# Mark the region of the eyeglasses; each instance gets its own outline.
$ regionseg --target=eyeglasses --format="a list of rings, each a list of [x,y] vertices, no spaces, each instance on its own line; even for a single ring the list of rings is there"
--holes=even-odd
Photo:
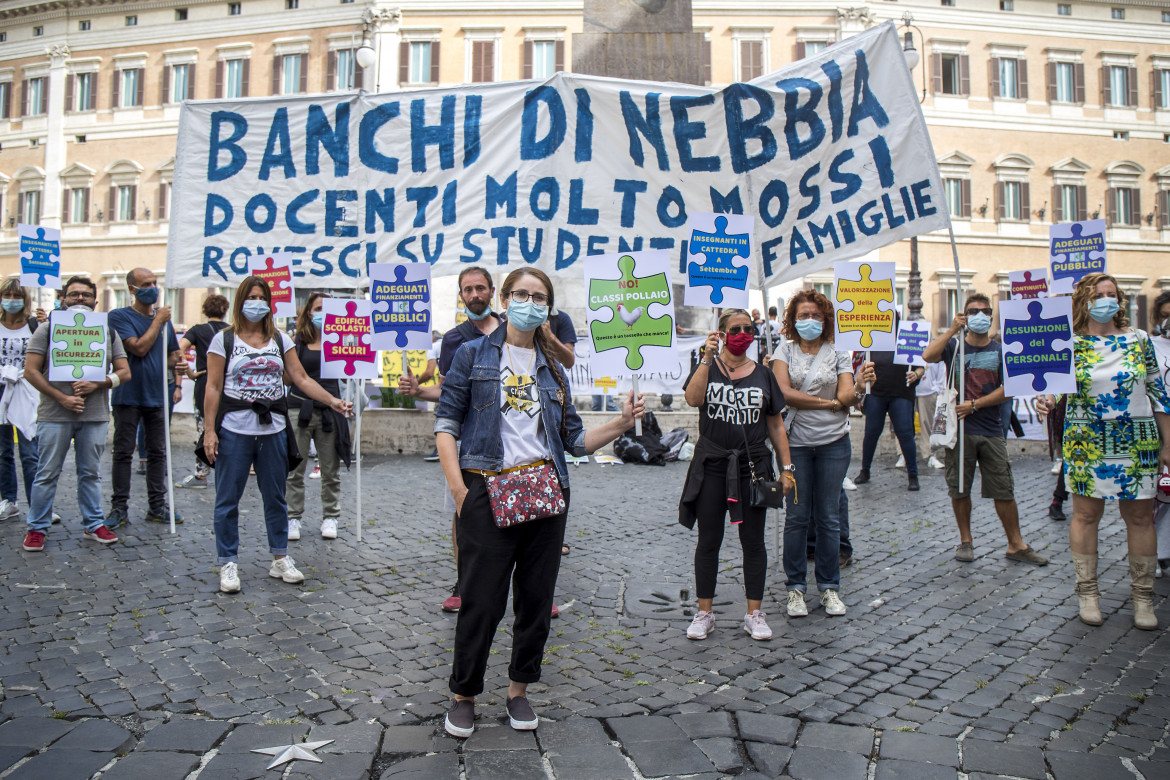
[[[65,299],[76,299],[78,298],[83,299],[96,298],[96,295],[90,292],[70,292],[65,294]]]
[[[973,316],[979,314],[983,314],[988,316],[992,316],[993,310],[987,306],[983,308],[969,308],[965,311],[967,316]]]
[[[744,333],[754,334],[754,329],[750,326],[731,326],[726,332],[728,336]]]
[[[514,290],[509,293],[510,298],[515,302],[522,303],[530,300],[537,305],[546,305],[548,302],[548,296],[541,293],[532,293],[522,290]]]

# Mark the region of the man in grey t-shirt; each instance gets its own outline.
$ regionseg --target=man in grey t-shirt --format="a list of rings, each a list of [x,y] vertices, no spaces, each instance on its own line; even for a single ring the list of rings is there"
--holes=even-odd
[[[107,377],[102,381],[49,382],[47,375],[50,325],[46,324],[35,332],[29,342],[24,377],[42,394],[38,409],[37,441],[39,448],[39,463],[30,498],[30,510],[27,517],[28,529],[23,546],[26,551],[43,551],[45,533],[50,526],[57,483],[71,443],[75,450],[78,490],[77,500],[86,538],[105,545],[119,540],[105,525],[101,507],[101,484],[100,461],[105,447],[110,410],[109,397],[112,388],[130,379],[131,374],[121,340],[107,328]],[[74,276],[64,286],[64,305],[71,310],[92,311],[96,303],[96,286],[87,278]]]

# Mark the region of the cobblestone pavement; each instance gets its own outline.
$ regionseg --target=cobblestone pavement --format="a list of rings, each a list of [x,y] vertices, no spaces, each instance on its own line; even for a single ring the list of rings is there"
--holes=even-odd
[[[990,501],[976,500],[977,562],[962,565],[951,557],[957,540],[941,473],[924,468],[921,493],[904,492],[904,472],[875,465],[873,482],[851,494],[856,559],[842,579],[848,616],[830,619],[811,595],[809,617],[790,621],[779,606],[784,581],[773,558],[765,605],[776,638],[754,643],[744,632],[738,541],[728,534],[717,602],[718,630],[702,643],[684,638],[691,606],[693,535],[674,522],[685,467],[575,466],[568,541],[557,596],[562,611],[548,643],[544,680],[529,690],[543,721],[536,733],[511,731],[502,712],[510,636],[506,619],[491,659],[475,736],[461,744],[442,733],[455,618],[437,610],[452,586],[453,568],[438,465],[410,457],[377,461],[362,472],[368,516],[361,545],[353,543],[353,474],[345,475],[346,519],[339,540],[319,538],[313,482],[303,540],[290,546],[308,581],[299,588],[268,578],[258,494],[248,491],[241,547],[242,594],[219,594],[210,517],[213,491],[175,491],[186,521],[176,536],[142,520],[144,483],[136,476],[132,526],[108,549],[82,539],[76,522],[71,469],[61,482],[58,507],[66,522],[51,529],[44,554],[22,552],[23,524],[15,518],[0,525],[0,778],[262,778],[557,778],[744,777],[843,778],[1170,778],[1168,634],[1133,630],[1123,528],[1114,511],[1102,525],[1101,572],[1105,625],[1094,630],[1076,620],[1065,524],[1046,519],[1051,480],[1045,459],[1024,457],[1015,462],[1025,539],[1053,560],[1047,568],[1009,562]],[[266,772],[269,757],[247,751],[302,740],[336,740],[320,751],[324,764],[299,762]],[[1169,579],[1156,585],[1161,622],[1170,625]]]

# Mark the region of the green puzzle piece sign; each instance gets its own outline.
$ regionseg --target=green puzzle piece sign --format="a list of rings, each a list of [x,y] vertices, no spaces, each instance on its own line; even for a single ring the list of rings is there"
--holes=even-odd
[[[104,375],[105,359],[106,329],[104,325],[87,325],[85,314],[75,313],[73,326],[54,322],[49,338],[51,367],[62,368],[71,367],[73,379],[81,379],[86,376],[86,368],[92,367],[97,369],[98,373]],[[94,350],[91,345],[95,342],[101,343],[103,349]],[[64,348],[58,347],[58,343],[65,343]],[[92,370],[89,375],[94,376]]]
[[[610,322],[593,321],[589,325],[595,351],[600,352],[621,348],[627,348],[626,366],[635,372],[644,365],[644,359],[638,349],[644,346],[671,346],[674,327],[673,318],[669,316],[650,317],[649,308],[652,303],[670,304],[671,294],[667,276],[663,273],[642,277],[634,276],[635,259],[627,255],[619,258],[618,267],[622,274],[620,280],[593,279],[589,281],[589,308],[598,311],[608,308],[614,312]]]

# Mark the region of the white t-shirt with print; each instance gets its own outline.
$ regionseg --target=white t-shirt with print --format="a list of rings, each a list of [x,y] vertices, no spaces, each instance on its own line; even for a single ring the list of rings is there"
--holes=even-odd
[[[797,446],[822,446],[836,441],[848,432],[850,427],[848,409],[837,412],[830,410],[797,410],[790,406],[789,414],[797,413],[788,432],[790,444]],[[831,350],[821,362],[806,391],[810,395],[830,400],[836,397],[839,375],[853,373],[851,352]],[[774,354],[774,358],[788,366],[790,386],[798,392],[817,357],[802,350],[798,341],[785,341]]]
[[[0,324],[0,367],[12,366],[22,372],[24,371],[28,341],[33,335],[26,322],[20,328],[12,329]]]
[[[503,457],[502,470],[551,458],[542,426],[541,413],[541,400],[535,377],[535,351],[505,344],[501,351],[500,372],[501,435],[503,446]]]
[[[294,349],[294,343],[287,334],[278,331],[279,347],[276,339],[270,340],[264,347],[257,349],[236,336],[234,340],[232,355],[228,357],[224,352],[224,331],[220,330],[212,339],[207,352],[225,358],[224,394],[229,397],[245,401],[262,400],[277,401],[286,395],[283,382],[284,354]],[[257,414],[249,410],[240,410],[225,414],[222,425],[228,430],[239,435],[267,435],[283,431],[285,427],[284,415],[273,414],[271,425],[260,425]]]

